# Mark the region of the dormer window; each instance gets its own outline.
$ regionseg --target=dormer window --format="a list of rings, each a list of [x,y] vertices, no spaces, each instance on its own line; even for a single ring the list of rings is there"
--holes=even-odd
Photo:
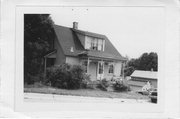
[[[90,49],[94,50],[98,50],[98,39],[95,38],[91,40],[91,45]]]
[[[100,51],[104,51],[105,40],[98,38],[97,38],[86,36],[85,49],[95,50]]]

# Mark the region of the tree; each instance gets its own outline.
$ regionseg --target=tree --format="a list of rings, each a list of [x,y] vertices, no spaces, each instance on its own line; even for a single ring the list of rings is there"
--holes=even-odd
[[[150,53],[143,53],[140,57],[136,59],[132,59],[128,61],[125,67],[125,76],[130,76],[133,72],[135,70],[140,70],[151,71],[153,69],[154,71],[158,71],[158,57],[157,53],[152,52]]]
[[[55,37],[54,31],[53,28],[53,22],[49,14],[25,14],[24,17],[24,74],[25,82],[27,83],[31,83],[32,81],[32,77],[37,75],[41,73],[43,70],[43,56],[49,51],[53,49],[53,41]]]

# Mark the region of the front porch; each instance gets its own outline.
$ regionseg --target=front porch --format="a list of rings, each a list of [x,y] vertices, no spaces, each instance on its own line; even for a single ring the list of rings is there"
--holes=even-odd
[[[86,67],[86,73],[90,75],[90,78],[92,81],[101,80],[105,78],[108,80],[111,80],[112,78],[116,78],[120,79],[124,77],[124,73],[123,68],[124,70],[123,66],[124,62],[110,59],[106,59],[93,57],[87,57],[85,58],[81,58],[80,60],[80,64]]]

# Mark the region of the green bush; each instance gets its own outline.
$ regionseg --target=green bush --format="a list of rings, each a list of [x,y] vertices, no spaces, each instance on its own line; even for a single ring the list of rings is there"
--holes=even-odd
[[[126,91],[130,91],[130,87],[126,84],[122,82],[124,81],[116,81],[113,85],[114,90],[119,92]]]
[[[66,64],[62,64],[62,65],[49,68],[47,71],[46,76],[46,84],[51,84],[51,86],[59,88],[70,89],[78,89],[82,87],[84,81],[86,80],[87,76],[85,73],[85,71],[83,67],[79,65],[72,65]]]

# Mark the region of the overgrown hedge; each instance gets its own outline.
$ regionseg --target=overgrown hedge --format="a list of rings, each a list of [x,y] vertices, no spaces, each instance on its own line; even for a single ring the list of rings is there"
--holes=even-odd
[[[87,76],[85,72],[84,67],[83,67],[79,65],[77,65],[63,64],[59,66],[55,66],[47,69],[46,76],[46,84],[49,84],[54,87],[66,89],[78,89],[84,87],[86,87],[87,80],[89,80],[89,76]]]
[[[110,85],[110,80],[109,82],[106,78],[102,78],[104,79],[100,80],[97,87],[102,90],[105,91],[107,91],[107,89]]]
[[[129,91],[130,91],[130,86],[122,81],[116,81],[113,85],[114,90],[118,92]]]
[[[130,91],[130,88],[128,84],[120,80],[108,80],[105,78],[101,80],[100,79],[98,86],[99,89],[106,91],[108,91],[108,87],[112,87],[114,91],[118,92],[129,91]]]

